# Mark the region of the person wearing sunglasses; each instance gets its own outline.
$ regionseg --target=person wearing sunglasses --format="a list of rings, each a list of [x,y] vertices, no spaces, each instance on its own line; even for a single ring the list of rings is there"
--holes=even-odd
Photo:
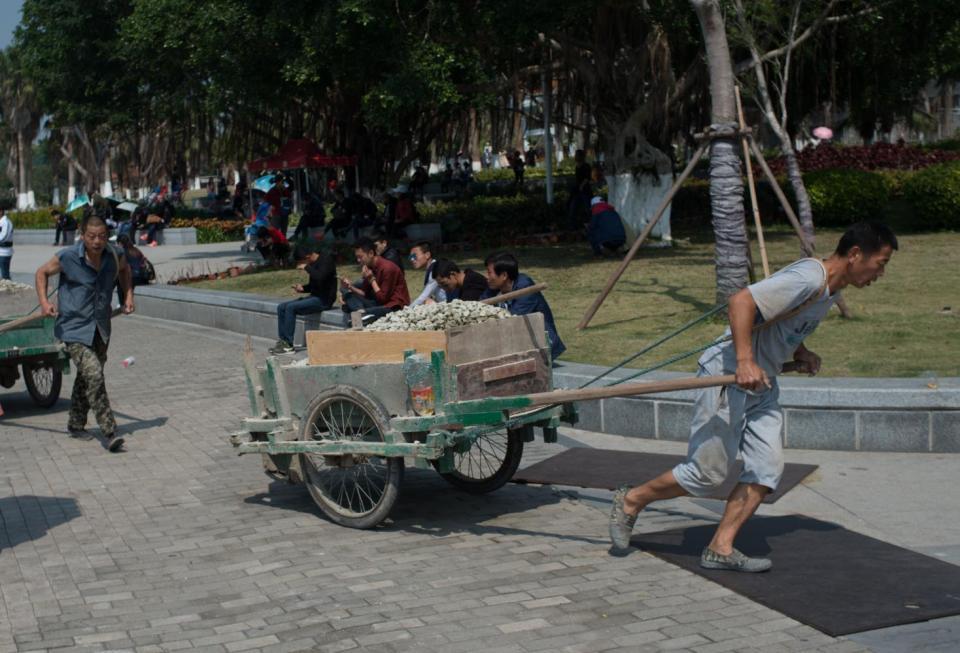
[[[411,302],[412,307],[428,303],[441,303],[447,301],[444,289],[439,286],[432,273],[437,261],[433,256],[431,250],[431,244],[427,241],[422,241],[415,244],[411,249],[408,259],[415,270],[424,270],[424,284],[422,292]]]

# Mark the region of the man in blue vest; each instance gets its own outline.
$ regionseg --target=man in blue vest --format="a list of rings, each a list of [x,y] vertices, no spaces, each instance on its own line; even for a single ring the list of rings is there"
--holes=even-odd
[[[109,244],[107,225],[102,218],[91,213],[81,222],[81,241],[62,250],[36,271],[35,284],[42,314],[56,317],[55,336],[63,343],[77,370],[67,427],[73,437],[84,437],[88,411],[92,408],[109,451],[116,452],[122,449],[125,440],[116,431],[116,424],[106,391],[103,367],[111,333],[111,299],[113,289],[118,281],[124,298],[122,311],[127,314],[133,313],[135,308],[130,268],[122,253]],[[53,305],[47,298],[48,277],[60,275],[57,306]]]
[[[485,297],[492,297],[532,286],[535,282],[527,275],[520,273],[518,261],[513,255],[506,252],[498,252],[488,256],[485,261],[489,290]],[[540,291],[532,294],[516,298],[503,303],[512,315],[524,315],[540,312],[543,316],[551,350],[551,356],[554,361],[567,349],[558,334],[550,306]]]

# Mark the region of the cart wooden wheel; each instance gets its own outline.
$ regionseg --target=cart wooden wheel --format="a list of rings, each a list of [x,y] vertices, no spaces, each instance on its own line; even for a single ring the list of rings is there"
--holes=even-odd
[[[454,453],[455,472],[441,474],[448,482],[458,488],[471,493],[480,494],[487,493],[500,488],[512,478],[518,467],[522,457],[524,443],[522,430],[498,429],[479,436],[467,453]]]
[[[53,406],[59,398],[62,384],[62,369],[54,362],[46,361],[31,363],[23,363],[21,367],[28,392],[36,405],[45,408]]]
[[[341,455],[299,454],[305,483],[313,499],[325,514],[336,523],[349,527],[362,529],[374,527],[386,518],[397,498],[403,474],[403,458],[389,458],[365,455]],[[319,393],[306,408],[300,429],[300,440],[346,440],[382,442],[389,427],[389,415],[380,403],[355,386],[337,385]]]

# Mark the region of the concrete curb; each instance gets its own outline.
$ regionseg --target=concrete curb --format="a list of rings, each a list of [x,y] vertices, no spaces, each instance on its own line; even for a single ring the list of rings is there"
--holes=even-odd
[[[960,378],[801,378],[786,376],[780,378],[780,402],[784,409],[783,439],[787,448],[858,451],[960,453]],[[176,286],[157,285],[137,288],[138,314],[275,339],[277,298],[222,291],[194,290]],[[647,397],[606,399],[578,404],[580,416],[579,428],[621,436],[687,442],[695,394],[687,391]],[[559,388],[576,388],[604,371],[606,367],[561,361],[554,371],[554,383]],[[348,317],[337,307],[318,316],[298,317],[296,343],[302,343],[304,329],[341,329],[348,326]],[[675,372],[656,372],[637,380],[655,380],[686,376]],[[606,377],[601,383],[622,379],[633,371],[620,369]]]
[[[157,231],[157,239],[161,244],[176,245],[193,245],[197,244],[196,228],[167,228]],[[13,238],[14,246],[19,244],[44,245],[50,244],[56,231],[51,227],[50,229],[15,229]],[[138,234],[147,232],[142,229]]]

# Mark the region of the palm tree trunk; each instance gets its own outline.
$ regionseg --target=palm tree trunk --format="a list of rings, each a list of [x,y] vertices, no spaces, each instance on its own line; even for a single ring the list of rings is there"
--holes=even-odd
[[[18,171],[17,209],[22,209],[29,208],[28,194],[29,190],[28,185],[27,159],[30,155],[29,148],[29,144],[26,140],[25,135],[23,130],[17,130]]]
[[[722,13],[717,0],[689,0],[699,20],[704,40],[710,78],[711,110],[711,127],[714,132],[729,135],[715,138],[711,141],[710,168],[710,190],[712,219],[715,235],[716,298],[718,302],[726,301],[728,297],[747,285],[747,254],[748,242],[745,224],[743,200],[743,183],[737,137],[737,119],[734,94],[734,78]]]

